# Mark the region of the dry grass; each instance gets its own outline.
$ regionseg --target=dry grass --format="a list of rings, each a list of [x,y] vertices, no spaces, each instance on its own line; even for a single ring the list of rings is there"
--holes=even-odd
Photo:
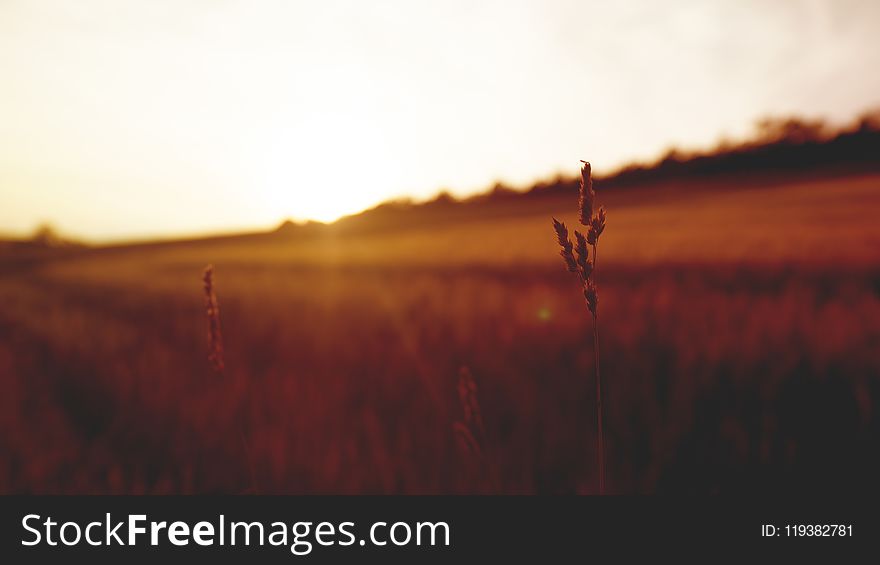
[[[225,367],[223,349],[223,340],[221,328],[219,305],[214,287],[214,283],[213,279],[214,269],[213,265],[209,265],[205,268],[203,276],[206,316],[208,324],[208,359],[211,366],[217,373],[222,375]]]
[[[0,282],[0,453],[0,492],[243,492],[257,481],[262,492],[311,493],[414,492],[596,492],[596,417],[583,411],[597,399],[583,375],[592,373],[593,356],[583,343],[592,329],[570,279],[554,259],[545,218],[571,204],[559,202],[552,210],[529,205],[494,219],[349,240],[260,245],[200,244],[103,253],[4,274]],[[649,202],[645,192],[599,195],[614,212],[612,229],[602,236],[602,352],[609,492],[709,492],[841,489],[873,490],[880,467],[880,353],[880,283],[877,216],[880,184],[876,177],[765,189],[724,189],[685,199],[663,192]],[[498,469],[498,481],[474,481],[450,427],[465,418],[454,378],[463,365],[475,375],[486,441],[480,447]],[[199,275],[207,260],[215,263],[223,312],[225,379],[219,379],[205,360],[210,347]],[[815,228],[817,217],[835,225],[833,238]],[[249,458],[237,440],[240,428],[249,440]]]
[[[598,288],[595,282],[594,274],[598,257],[598,241],[606,227],[606,212],[603,207],[594,213],[596,196],[593,187],[590,162],[582,161],[578,208],[578,218],[581,224],[589,229],[586,236],[575,229],[576,246],[571,242],[565,224],[553,218],[553,226],[561,249],[560,253],[568,270],[578,275],[588,310],[593,316],[593,332],[594,380],[596,384],[597,445],[598,489],[599,494],[605,494],[606,472],[602,383],[600,370],[598,308]],[[588,244],[593,250],[592,259],[589,258]]]

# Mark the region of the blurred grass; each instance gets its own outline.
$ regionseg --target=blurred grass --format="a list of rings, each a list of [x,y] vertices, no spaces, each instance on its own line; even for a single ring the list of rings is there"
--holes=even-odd
[[[8,270],[0,281],[0,449],[0,492],[244,492],[255,487],[262,492],[470,492],[490,489],[486,475],[456,451],[450,424],[459,417],[455,386],[459,367],[469,366],[476,379],[489,437],[487,452],[500,469],[502,489],[508,492],[591,492],[595,483],[593,407],[588,318],[579,292],[558,259],[549,217],[554,213],[574,225],[573,200],[507,202],[503,211],[405,229],[375,229],[360,236],[332,228],[304,237],[291,235],[95,250]],[[777,489],[876,489],[874,477],[880,468],[878,401],[880,393],[880,176],[865,176],[790,183],[681,185],[599,192],[610,213],[601,256],[602,363],[607,375],[609,487],[617,492],[708,492]],[[214,263],[226,349],[227,375],[223,380],[209,372],[200,276],[206,263]],[[257,486],[250,477],[238,430],[243,428],[257,473]]]

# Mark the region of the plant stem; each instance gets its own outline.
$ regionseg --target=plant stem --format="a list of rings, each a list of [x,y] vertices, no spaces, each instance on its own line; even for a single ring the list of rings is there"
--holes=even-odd
[[[596,393],[597,419],[597,456],[599,488],[599,495],[605,495],[605,471],[604,426],[601,379],[600,374],[599,351],[598,307],[598,301],[597,299],[593,316],[594,357],[595,363]],[[593,255],[594,273],[597,263],[597,245],[593,244]]]
[[[599,475],[599,494],[605,494],[605,460],[603,418],[602,391],[601,384],[601,379],[599,369],[599,350],[598,316],[594,314],[594,350],[596,379],[597,411],[598,426],[597,429],[597,443]]]

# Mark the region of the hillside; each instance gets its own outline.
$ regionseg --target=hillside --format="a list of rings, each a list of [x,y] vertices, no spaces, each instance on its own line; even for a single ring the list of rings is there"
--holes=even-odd
[[[590,492],[594,483],[591,351],[583,346],[590,327],[578,287],[562,266],[549,222],[551,214],[574,222],[573,195],[542,196],[368,213],[334,224],[238,237],[60,251],[53,256],[7,267],[0,281],[0,415],[0,450],[12,456],[0,465],[0,492],[233,492],[306,493]],[[600,253],[603,374],[607,380],[609,472],[611,492],[775,492],[833,485],[833,489],[876,489],[880,458],[877,425],[869,407],[878,405],[880,238],[880,174],[753,182],[671,182],[599,193],[610,214]],[[457,448],[451,426],[461,416],[455,385],[462,366],[476,378],[488,436],[486,450],[501,473],[494,477]],[[208,365],[202,270],[213,262],[224,337],[226,373],[218,377]],[[230,436],[247,440],[248,456]],[[401,224],[373,214],[399,214]]]

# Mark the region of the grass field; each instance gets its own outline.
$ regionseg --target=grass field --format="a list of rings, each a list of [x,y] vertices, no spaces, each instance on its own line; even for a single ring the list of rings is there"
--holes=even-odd
[[[557,254],[550,216],[574,223],[575,197],[534,199],[457,207],[450,217],[430,217],[414,226],[333,227],[260,236],[72,251],[29,263],[14,263],[7,254],[0,281],[0,492],[75,493],[255,492],[302,493],[594,492],[596,480],[591,326],[581,294]],[[600,257],[601,352],[606,401],[609,491],[625,493],[877,489],[880,456],[880,175],[789,180],[770,178],[599,191],[610,215]],[[482,460],[459,451],[451,425],[461,417],[455,383],[463,366],[474,375],[487,432]],[[207,263],[214,264],[224,337],[227,373],[216,376],[209,367],[201,275]]]

